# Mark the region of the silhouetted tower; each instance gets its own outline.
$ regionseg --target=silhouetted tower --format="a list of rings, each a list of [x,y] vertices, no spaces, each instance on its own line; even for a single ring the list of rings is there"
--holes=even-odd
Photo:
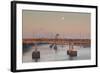
[[[55,37],[55,43],[50,45],[50,48],[54,47],[53,48],[56,52],[57,50],[57,41],[56,41],[58,38],[59,34],[56,34]]]

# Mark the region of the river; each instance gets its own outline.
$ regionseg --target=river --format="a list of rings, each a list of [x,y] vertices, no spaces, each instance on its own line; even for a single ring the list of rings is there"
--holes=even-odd
[[[58,48],[56,52],[53,48],[48,47],[51,45],[49,44],[43,44],[45,45],[40,45],[36,48],[38,48],[38,51],[40,51],[40,60],[39,58],[37,62],[41,62],[56,61],[63,61],[72,60],[70,61],[75,60],[86,60],[91,59],[91,48],[89,47],[85,47],[85,48],[81,46],[74,46],[75,49],[77,49],[77,56],[75,57],[71,57],[67,55],[67,53],[68,45],[65,45],[61,46],[63,45],[58,45],[57,48]],[[36,49],[32,47],[30,47],[30,49],[26,52],[24,52],[22,56],[22,60],[24,63],[31,62],[35,62],[34,58],[33,60],[32,57],[32,52]]]

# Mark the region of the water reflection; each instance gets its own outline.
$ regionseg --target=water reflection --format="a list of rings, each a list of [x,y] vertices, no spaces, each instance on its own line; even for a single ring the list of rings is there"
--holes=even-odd
[[[74,60],[74,57],[70,57],[69,55],[69,60]]]
[[[76,59],[77,61],[77,57],[78,56],[74,57],[69,56],[69,60],[75,60]]]
[[[40,62],[55,61],[60,61],[75,60],[84,60],[91,59],[91,51],[90,47],[85,47],[85,48],[81,46],[82,47],[78,46],[75,46],[75,49],[76,47],[78,52],[76,57],[72,57],[67,54],[67,51],[69,47],[67,46],[69,45],[62,45],[64,46],[60,45],[57,45],[56,49],[55,47],[54,49],[54,44],[50,49],[50,44],[43,44],[45,45],[41,44],[43,45],[38,45],[37,51],[40,52],[40,58],[34,58],[33,60],[32,55],[32,53],[36,50],[34,46],[31,47],[29,51],[25,52],[24,51],[23,58],[23,62]]]
[[[36,58],[31,60],[33,61],[31,62],[39,62],[41,60]]]

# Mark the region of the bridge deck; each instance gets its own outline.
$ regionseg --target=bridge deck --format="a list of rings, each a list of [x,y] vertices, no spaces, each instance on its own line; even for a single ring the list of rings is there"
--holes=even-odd
[[[58,44],[67,44],[71,43],[76,44],[84,44],[82,45],[86,44],[84,45],[90,45],[91,41],[90,39],[55,39],[41,38],[36,38],[34,39],[23,39],[23,43],[25,44],[38,43],[42,43],[55,44],[55,43]]]

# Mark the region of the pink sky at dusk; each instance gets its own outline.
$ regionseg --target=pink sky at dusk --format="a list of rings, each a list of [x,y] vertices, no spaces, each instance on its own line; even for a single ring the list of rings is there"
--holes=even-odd
[[[85,37],[86,38],[90,38],[91,26],[90,20],[91,16],[90,18],[91,15],[88,13],[82,13],[66,12],[58,12],[42,11],[35,11],[23,10],[22,19],[23,17],[23,31],[22,29],[23,33],[23,38],[32,38],[37,37],[37,38],[41,36],[42,37],[48,37],[52,38],[54,35],[58,33],[59,35],[60,33],[60,37],[65,37],[63,38],[67,37],[80,38],[80,37],[83,38]]]

